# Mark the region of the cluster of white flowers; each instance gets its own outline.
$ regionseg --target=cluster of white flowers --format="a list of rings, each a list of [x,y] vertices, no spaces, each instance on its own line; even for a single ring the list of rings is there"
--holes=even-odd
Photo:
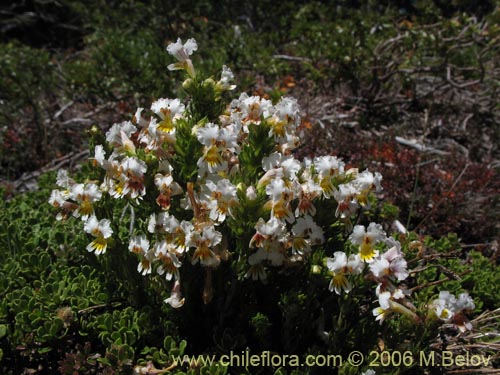
[[[71,214],[84,221],[84,231],[95,237],[86,250],[100,254],[105,253],[113,231],[109,220],[96,218],[95,206],[106,194],[113,199],[126,200],[138,206],[146,202],[156,202],[156,210],[150,214],[146,233],[134,228],[127,248],[139,258],[137,269],[142,275],[156,273],[173,282],[172,296],[164,301],[177,308],[183,305],[180,268],[186,260],[212,270],[229,257],[227,219],[239,220],[235,215],[242,196],[250,202],[262,198],[264,215],[254,223],[255,231],[250,241],[246,276],[255,280],[266,280],[270,267],[304,261],[315,247],[326,241],[322,227],[340,219],[352,233],[349,238],[354,250],[349,254],[339,251],[325,261],[332,278],[329,289],[339,294],[351,291],[351,277],[367,272],[378,285],[376,292],[380,305],[374,312],[380,322],[391,311],[405,311],[409,306],[405,292],[396,285],[408,277],[407,265],[398,242],[387,236],[380,224],[372,223],[367,227],[352,224],[351,219],[359,209],[369,204],[368,194],[381,190],[381,174],[346,167],[345,162],[334,156],[320,156],[299,161],[291,153],[299,144],[297,129],[300,124],[299,107],[295,99],[283,97],[276,105],[264,98],[243,94],[230,104],[217,120],[197,122],[191,129],[191,135],[198,143],[200,158],[196,160],[197,176],[193,182],[181,181],[173,167],[179,126],[189,120],[189,103],[184,104],[178,99],[159,99],[152,103],[150,111],[139,108],[131,121],[114,124],[106,134],[107,145],[97,145],[92,159],[94,166],[102,169],[104,177],[99,184],[92,180],[81,185],[70,179],[65,171],[60,171],[57,180],[58,189],[53,191],[49,202],[60,210],[58,220]],[[261,160],[260,179],[246,186],[236,183],[245,172],[241,167],[240,156],[254,130],[264,126],[275,149]],[[190,39],[184,44],[179,40],[166,49],[179,61],[169,66],[170,70],[183,69],[194,79],[195,71],[190,56],[197,48],[196,40]],[[318,205],[332,198],[337,205],[329,223],[315,221]],[[214,89],[221,91],[231,90],[232,71],[224,65],[220,80],[214,83]],[[181,216],[174,213],[184,209]],[[177,211],[171,209],[174,203]]]

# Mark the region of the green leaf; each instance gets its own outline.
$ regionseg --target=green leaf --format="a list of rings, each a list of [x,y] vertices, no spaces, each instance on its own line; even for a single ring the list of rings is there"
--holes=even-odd
[[[4,337],[5,335],[6,337],[7,331],[7,326],[5,325],[0,325],[0,339]]]

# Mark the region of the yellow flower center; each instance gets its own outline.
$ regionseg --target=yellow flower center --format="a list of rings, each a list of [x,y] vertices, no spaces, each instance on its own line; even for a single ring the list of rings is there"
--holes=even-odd
[[[342,273],[335,273],[333,277],[333,285],[337,288],[341,288],[345,290],[348,288],[348,281],[344,274]]]
[[[170,116],[168,115],[166,115],[164,119],[160,122],[158,126],[158,130],[163,132],[168,133],[172,132],[174,129],[174,125],[172,120]]]
[[[107,240],[102,237],[98,237],[91,243],[91,247],[95,252],[97,255],[102,254],[106,251],[107,247]]]
[[[376,251],[373,246],[371,239],[367,237],[365,237],[365,239],[360,247],[360,251],[359,253],[361,260],[366,261],[370,260],[374,258],[376,254]]]
[[[203,160],[207,162],[209,166],[213,166],[212,167],[216,165],[221,164],[222,160],[221,156],[218,152],[218,148],[214,145],[209,148],[205,153],[203,157]]]

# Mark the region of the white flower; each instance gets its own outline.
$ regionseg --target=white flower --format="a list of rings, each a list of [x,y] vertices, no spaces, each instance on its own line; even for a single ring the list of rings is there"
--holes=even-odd
[[[362,260],[365,261],[370,262],[378,255],[378,251],[375,249],[375,245],[379,242],[384,240],[386,236],[380,224],[372,223],[371,222],[365,232],[365,227],[361,225],[356,225],[353,229],[353,231],[349,238],[352,243],[359,246],[359,254]]]
[[[257,281],[257,280],[266,281],[267,277],[266,269],[262,263],[251,264],[251,258],[253,254],[249,256],[248,260],[251,265],[248,271],[246,272],[245,277],[248,278],[252,278],[252,280]]]
[[[127,176],[142,177],[146,171],[147,170],[147,166],[145,162],[135,157],[125,157],[121,163],[121,166],[123,174]]]
[[[469,293],[461,293],[453,306],[455,311],[471,310],[475,310],[475,305],[472,298],[467,294]]]
[[[409,275],[407,268],[407,263],[405,259],[403,254],[398,246],[394,246],[388,250],[384,253],[373,259],[369,266],[371,271],[376,278],[379,278],[395,276],[399,281],[405,280]]]
[[[155,151],[155,153],[158,157],[163,158],[166,152],[161,146],[166,143],[167,144],[174,144],[176,141],[175,128],[174,123],[167,118],[166,120],[163,120],[159,123],[153,116],[147,128],[141,135],[139,139],[141,144],[145,144],[145,151]]]
[[[65,194],[59,190],[55,189],[56,190],[52,190],[51,195],[48,202],[49,202],[53,207],[58,208],[62,207],[66,201],[67,195],[65,198]]]
[[[253,254],[248,257],[248,261],[251,266],[254,267],[258,265],[262,262],[266,260],[270,262],[274,266],[281,266],[285,259],[285,257],[281,250],[282,250],[282,246],[273,246],[277,244],[277,241],[272,242],[268,241],[269,246],[267,246],[264,248],[260,248]],[[264,279],[259,276],[260,280],[264,280]],[[256,271],[256,269],[253,270]],[[258,271],[261,272],[261,270]]]
[[[196,248],[192,258],[192,263],[195,264],[199,261],[203,266],[216,266],[220,263],[220,259],[216,255],[211,248],[212,248],[220,243],[222,239],[222,234],[215,230],[214,226],[205,226],[201,234],[198,230],[193,232],[187,241],[187,246]]]
[[[253,96],[249,97],[246,93],[242,93],[239,98],[234,100],[231,104],[231,108],[240,112],[240,117],[243,124],[247,125],[252,123],[258,125],[261,123],[262,117],[266,118],[270,117],[273,106],[271,100],[263,99],[257,96]]]
[[[184,60],[188,59],[191,54],[198,49],[196,40],[192,38],[187,40],[186,43],[182,44],[182,41],[179,37],[176,43],[172,43],[167,46],[167,52],[173,56],[180,61],[184,61]]]
[[[347,294],[352,290],[352,286],[346,276],[351,274],[356,275],[362,272],[364,267],[363,263],[357,254],[352,254],[348,257],[343,251],[334,252],[334,257],[326,259],[327,263],[326,264],[328,269],[332,272],[333,276],[329,286],[329,291],[335,291],[339,296],[343,289]]]
[[[132,122],[133,124],[137,125],[141,128],[143,128],[147,127],[148,123],[142,116],[142,112],[144,111],[144,108],[138,107],[133,117]]]
[[[172,99],[162,98],[152,103],[151,108],[152,111],[159,116],[161,120],[158,124],[154,124],[155,130],[164,133],[175,133],[175,122],[182,118],[185,110],[185,106],[181,102],[179,99]]]
[[[78,203],[78,207],[73,211],[73,217],[81,217],[84,221],[88,219],[89,216],[94,214],[94,208],[93,204],[101,199],[102,194],[97,185],[92,183],[86,184],[76,184],[72,185],[70,190],[69,195],[71,199]]]
[[[95,166],[98,166],[103,167],[106,159],[105,158],[105,153],[103,145],[96,145],[94,149],[94,157],[90,159],[93,161],[93,162]]]
[[[226,215],[231,215],[231,209],[238,204],[237,191],[236,187],[227,179],[218,180],[216,185],[213,181],[208,180],[204,186],[207,191],[206,193],[207,197],[210,202],[209,206],[210,210],[209,218],[214,221],[222,222],[226,219]]]
[[[265,207],[269,207],[271,210],[271,215],[276,218],[282,220],[284,219],[290,223],[292,223],[295,219],[291,206],[290,202],[293,197],[293,193],[286,185],[284,180],[280,178],[277,178],[272,180],[266,187],[266,194],[270,196],[271,199],[266,203]]]
[[[391,292],[387,291],[385,291],[378,293],[378,295],[379,307],[376,308],[372,310],[373,315],[377,318],[375,320],[380,322],[380,325],[391,312]]]
[[[341,160],[334,156],[329,155],[327,156],[314,157],[314,165],[320,177],[321,178],[335,176],[344,172],[344,164]]]
[[[270,177],[269,180],[274,176],[282,178],[288,181],[296,181],[298,178],[298,173],[302,168],[302,164],[291,155],[285,156],[278,152],[273,152],[269,156],[262,158],[262,165],[263,169],[267,172],[269,172],[265,174]],[[264,178],[260,179],[263,180]]]
[[[159,173],[157,173],[154,178],[154,182],[159,191],[163,193],[169,192],[172,195],[174,195],[182,193],[182,190],[178,183],[174,181],[172,176],[170,175],[166,175]]]
[[[172,289],[170,297],[164,300],[164,302],[169,304],[171,307],[175,308],[179,308],[183,306],[186,299],[182,298],[181,289],[181,285],[179,280],[176,280]]]
[[[456,302],[456,297],[447,291],[441,291],[439,295],[438,299],[433,301],[432,305],[436,314],[438,318],[448,322],[453,316],[454,314],[454,305]]]
[[[221,132],[218,125],[212,123],[208,123],[203,127],[199,127],[196,132],[197,140],[204,145],[203,155],[197,162],[199,169],[199,175],[202,176],[207,172],[214,173],[227,169],[227,163],[222,156],[222,152],[225,148],[219,145]]]
[[[96,239],[89,244],[86,249],[90,252],[94,251],[98,255],[105,253],[107,249],[107,239],[110,238],[113,232],[111,228],[111,222],[107,219],[101,219],[100,221],[93,215],[88,219],[84,225],[84,231],[90,234],[96,238]]]
[[[471,297],[466,293],[460,294],[458,299],[448,291],[441,291],[438,298],[432,302],[431,307],[434,311],[437,317],[442,320],[448,322],[453,318],[461,330],[469,329],[473,328],[470,324],[463,315],[463,310],[474,310],[475,305]]]
[[[234,79],[234,75],[230,68],[229,68],[225,65],[223,65],[222,68],[221,78],[217,83],[217,87],[222,90],[232,90],[237,87],[235,86],[237,85],[232,85],[231,83]]]
[[[198,141],[204,145],[204,146],[209,147],[217,143],[219,139],[220,133],[220,129],[218,125],[210,122],[201,127],[198,128],[196,134]]]
[[[297,127],[300,123],[299,110],[296,99],[290,98],[282,98],[278,104],[274,108],[274,112],[268,121],[271,126],[269,136],[273,136],[276,142],[283,143],[287,143],[288,137],[293,135]]]
[[[122,131],[126,139],[129,139],[137,130],[136,126],[132,122],[128,121],[125,121],[121,123],[117,123],[113,124],[106,134],[106,141],[112,146],[116,148],[123,147],[123,142]]]
[[[147,238],[144,235],[132,237],[129,243],[129,251],[130,251],[138,255],[140,260],[137,267],[138,272],[143,275],[150,274],[152,270],[151,264],[152,260],[152,253],[150,249],[150,244]]]
[[[253,201],[257,199],[257,192],[255,187],[254,186],[250,186],[248,187],[247,187],[245,195],[248,200]]]
[[[344,164],[341,160],[334,156],[322,156],[314,158],[314,166],[319,176],[320,181],[320,185],[323,190],[323,193],[326,198],[329,198],[333,193],[335,189],[332,182],[332,177],[339,175],[344,173]]]
[[[67,171],[63,169],[60,169],[57,174],[56,183],[59,187],[61,187],[65,189],[70,189],[71,186],[75,183],[74,180],[69,177]]]
[[[107,219],[101,219],[100,221],[93,215],[88,219],[84,225],[85,232],[90,234],[95,237],[102,237],[106,239],[111,237],[113,232],[111,228],[110,221]]]
[[[357,189],[351,184],[347,183],[348,184],[342,184],[338,186],[338,189],[333,192],[334,199],[338,202],[337,210],[336,208],[335,216],[343,219],[351,217],[356,211],[359,206],[357,202],[354,198],[358,193]]]
[[[259,248],[256,253],[252,254],[249,258],[249,262],[251,257],[257,264],[257,260],[269,260],[274,265],[281,265],[285,258],[283,253],[284,249],[284,245],[288,242],[289,237],[287,232],[286,225],[281,221],[274,217],[272,217],[267,223],[260,217],[255,227],[256,232],[250,241],[249,247],[255,247]]]
[[[407,295],[409,295],[409,292],[395,287],[391,284],[384,284],[380,283],[376,289],[376,294],[378,297],[379,307],[373,309],[372,313],[381,324],[386,317],[393,312],[399,313],[407,316],[416,321],[419,321],[419,318],[412,309],[415,310],[414,306],[406,300]]]
[[[169,210],[171,203],[171,197],[183,193],[182,189],[178,183],[174,181],[172,175],[164,175],[160,173],[157,173],[154,178],[154,182],[160,193],[156,200],[157,204],[164,210]]]
[[[189,39],[183,44],[181,39],[179,38],[176,43],[172,43],[167,46],[167,52],[176,58],[179,62],[172,64],[168,65],[168,70],[176,70],[185,69],[191,77],[195,75],[194,68],[191,59],[188,57],[199,48],[194,38]]]
[[[150,244],[148,239],[143,235],[139,236],[135,236],[131,238],[128,249],[132,252],[139,255],[142,255],[148,252]]]
[[[155,256],[160,263],[159,267],[157,269],[157,273],[161,275],[165,274],[166,279],[170,281],[174,276],[177,281],[180,278],[179,269],[182,265],[178,258],[176,253],[176,249],[170,244],[165,241],[161,241],[160,243],[155,244],[154,251]]]
[[[320,244],[324,242],[324,238],[323,231],[314,221],[311,216],[306,216],[298,218],[295,224],[292,228],[292,251],[300,254],[307,253],[311,251],[311,245],[316,245]]]
[[[234,153],[239,153],[240,146],[238,143],[238,134],[239,132],[235,124],[231,124],[221,128],[218,138],[218,141],[222,147]]]
[[[371,190],[378,192],[382,190],[381,183],[382,178],[381,174],[377,172],[374,174],[366,170],[356,176],[355,180],[351,181],[358,191],[356,198],[359,203],[364,207],[368,202],[368,195]]]
[[[280,119],[285,120],[290,123],[293,122],[296,126],[300,124],[300,116],[299,118],[300,109],[298,104],[297,99],[290,97],[282,97],[278,103],[275,107],[276,113]]]

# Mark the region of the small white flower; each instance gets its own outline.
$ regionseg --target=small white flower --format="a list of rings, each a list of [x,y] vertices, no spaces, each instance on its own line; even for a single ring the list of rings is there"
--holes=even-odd
[[[63,194],[64,193],[59,190],[52,190],[51,195],[49,199],[49,205],[50,203],[53,207],[58,208],[62,207],[66,201],[67,195]]]
[[[219,139],[220,135],[220,129],[218,125],[210,122],[204,126],[197,129],[196,135],[199,142],[202,143],[205,147],[209,147],[217,143]]]
[[[217,266],[220,262],[220,260],[213,251],[212,248],[220,243],[222,239],[222,234],[215,230],[214,226],[210,225],[203,228],[201,233],[196,231],[195,230],[187,240],[187,246],[196,248],[192,258],[192,263],[195,264],[199,261],[203,266]]]
[[[132,122],[128,121],[123,121],[125,122],[113,124],[106,134],[106,140],[112,147],[119,148],[123,146],[122,137],[122,131],[126,138],[130,138],[133,133],[137,132],[137,128]]]
[[[378,250],[375,249],[375,245],[386,238],[386,235],[382,228],[381,224],[371,223],[366,230],[364,226],[360,225],[356,225],[353,229],[353,231],[349,238],[352,244],[359,245],[359,254],[362,260],[367,262],[371,262],[378,254]]]
[[[466,293],[460,294],[458,299],[448,291],[441,291],[438,298],[432,302],[431,307],[434,311],[437,317],[442,320],[447,322],[456,316],[461,318],[453,320],[459,320],[459,327],[462,331],[466,329],[471,329],[471,325],[462,314],[464,310],[474,310],[475,305],[471,297]]]
[[[323,190],[323,193],[326,198],[328,198],[335,192],[335,188],[332,182],[332,178],[339,175],[344,173],[344,168],[345,164],[341,160],[334,156],[322,156],[314,158],[314,165],[315,169],[319,176],[320,181],[320,185]]]
[[[211,220],[221,222],[225,220],[227,215],[232,215],[232,208],[238,204],[237,191],[236,187],[227,179],[221,179],[216,184],[212,181],[208,180],[204,186],[209,204],[210,212],[209,216]]]
[[[458,297],[454,305],[454,310],[457,311],[469,310],[473,310],[475,309],[475,305],[472,298],[467,294],[469,293],[461,293]]]
[[[222,68],[221,79],[217,82],[217,86],[222,90],[232,90],[237,87],[236,86],[230,83],[234,80],[234,75],[230,68],[229,68],[225,65],[223,65]]]
[[[192,38],[187,40],[186,43],[183,44],[181,39],[179,37],[176,42],[172,43],[167,46],[167,52],[173,56],[179,61],[183,61],[187,60],[192,53],[198,49],[198,46],[196,40]]]
[[[110,238],[113,232],[111,228],[111,222],[107,219],[101,219],[100,221],[93,215],[88,219],[84,225],[84,231],[90,234],[95,237],[95,240],[93,241],[87,246],[87,250],[90,252],[94,251],[97,255],[104,254],[107,249],[107,239]]]
[[[172,64],[168,65],[168,70],[178,70],[185,69],[190,76],[195,76],[195,71],[191,59],[188,57],[199,48],[194,38],[189,39],[183,44],[181,39],[179,38],[177,42],[169,44],[167,47],[167,52],[176,58],[179,62]]]
[[[152,111],[159,116],[161,120],[158,124],[154,123],[153,126],[150,122],[150,127],[154,127],[153,133],[158,131],[166,134],[170,134],[175,133],[175,124],[178,120],[182,118],[185,110],[185,106],[183,105],[179,99],[172,99],[162,98],[152,103],[151,108]]]
[[[172,289],[170,297],[164,300],[164,302],[168,304],[172,307],[175,308],[179,308],[183,306],[186,299],[182,298],[181,289],[181,285],[179,280],[176,280]]]
[[[180,278],[179,269],[182,265],[177,256],[175,248],[170,244],[165,241],[161,241],[160,243],[155,244],[154,251],[155,257],[160,263],[157,269],[157,273],[162,276],[164,273],[166,278],[169,282],[174,276],[177,281]]]
[[[143,235],[139,236],[135,236],[131,238],[128,249],[132,252],[139,255],[143,255],[147,253],[149,249],[150,244],[148,239]]]
[[[94,157],[90,159],[93,161],[94,165],[102,167],[104,166],[105,158],[105,153],[103,145],[96,145],[94,149]]]
[[[60,169],[57,174],[56,183],[59,187],[61,187],[65,189],[70,189],[71,186],[75,183],[74,180],[69,177],[68,174],[67,170],[61,169]]]
[[[135,236],[131,238],[128,246],[128,250],[139,256],[139,263],[137,266],[137,271],[144,276],[151,273],[151,262],[153,258],[149,246],[149,242],[145,235]]]
[[[329,291],[335,291],[339,296],[343,289],[347,294],[352,290],[352,286],[346,276],[351,274],[355,275],[360,274],[363,270],[364,265],[357,254],[353,254],[348,257],[343,251],[334,252],[334,257],[325,259],[327,267],[333,274],[329,287]]]
[[[317,225],[314,221],[311,216],[299,217],[296,222],[292,228],[293,239],[292,240],[292,251],[300,254],[307,253],[311,251],[311,245],[316,245],[320,244],[324,242],[324,237],[322,228]]]
[[[248,186],[246,190],[246,198],[251,201],[253,201],[257,199],[257,192],[254,186]]]
[[[338,175],[343,173],[345,164],[341,160],[334,156],[329,155],[327,156],[314,157],[314,165],[321,179],[322,178],[329,177]]]
[[[364,206],[368,204],[368,195],[370,191],[374,190],[378,192],[382,190],[381,183],[382,178],[381,174],[377,172],[374,174],[366,170],[356,176],[355,180],[352,183],[358,191],[356,198],[360,205]]]
[[[392,312],[391,309],[391,292],[387,291],[383,291],[385,292],[378,293],[378,295],[379,307],[376,308],[372,310],[373,315],[376,317],[375,320],[380,322],[380,324],[382,324],[386,317]]]
[[[336,208],[335,216],[343,219],[352,217],[351,216],[355,213],[359,206],[357,202],[354,198],[358,193],[357,189],[351,184],[347,183],[348,184],[342,184],[338,186],[338,189],[333,192],[334,199],[338,202],[337,210]]]
[[[78,207],[73,211],[73,217],[81,217],[82,220],[87,220],[89,216],[94,215],[94,203],[100,200],[102,196],[102,194],[97,185],[92,183],[86,184],[76,184],[72,185],[69,193],[69,197],[74,201],[78,203]]]

